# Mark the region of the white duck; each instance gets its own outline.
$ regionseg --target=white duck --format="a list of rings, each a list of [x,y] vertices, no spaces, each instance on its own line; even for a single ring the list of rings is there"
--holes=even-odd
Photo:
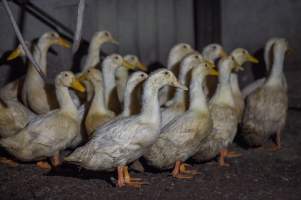
[[[103,44],[105,43],[109,43],[118,44],[118,43],[113,37],[110,32],[106,31],[98,31],[100,32],[96,32],[93,36],[90,43],[88,52],[88,56],[84,65],[82,69],[82,72],[84,72],[90,68],[96,67],[100,62],[100,50]]]
[[[177,178],[189,178],[196,174],[195,171],[189,170],[186,169],[187,164],[182,163],[184,162],[198,151],[201,141],[209,135],[212,130],[212,122],[207,103],[207,97],[203,90],[203,85],[206,84],[206,75],[217,75],[218,73],[206,63],[203,62],[192,69],[192,79],[190,85],[190,102],[189,109],[185,112],[177,117],[161,129],[160,137],[144,156],[148,164],[157,168],[162,169],[174,168],[172,175]]]
[[[275,42],[273,48],[274,58],[273,66],[269,75],[262,86],[258,88],[246,97],[246,106],[243,118],[242,127],[242,135],[246,142],[250,146],[260,146],[264,144],[269,138],[275,134],[275,144],[273,148],[275,150],[281,148],[281,133],[285,125],[286,118],[287,114],[288,104],[287,87],[283,72],[285,55],[288,49],[288,42],[284,39],[280,39]]]
[[[237,112],[239,121],[240,123],[241,121],[244,108],[244,99],[241,92],[239,85],[239,82],[237,72],[233,72],[231,73],[230,82],[232,91],[235,103],[235,108]],[[250,53],[246,50],[241,48],[237,48],[231,52],[231,54],[234,58],[237,64],[240,66],[247,62],[255,63],[259,63],[259,62],[256,58],[249,54]],[[243,68],[239,68],[242,70],[243,70]]]
[[[22,91],[22,99],[23,103],[31,109],[38,114],[44,114],[53,109],[58,108],[58,103],[55,94],[55,90],[53,85],[48,84],[44,81],[36,70],[30,62],[26,75]],[[41,36],[36,46],[35,46],[33,54],[35,59],[40,61],[41,70],[47,75],[47,54],[48,50],[52,45],[57,44],[66,48],[69,48],[70,46],[68,42],[60,37],[57,33],[53,32],[47,32]]]
[[[219,82],[218,86],[214,95],[210,101],[209,107],[213,122],[213,130],[206,139],[202,141],[200,148],[197,154],[194,155],[193,158],[198,161],[204,161],[209,160],[219,155],[219,164],[222,166],[227,166],[228,164],[224,162],[224,157],[237,156],[239,155],[231,152],[227,150],[228,147],[232,142],[236,134],[238,122],[238,118],[235,109],[235,103],[232,92],[230,82],[230,73],[237,65],[235,61],[234,57],[230,56],[220,60],[218,65],[219,69]]]
[[[104,94],[106,107],[107,107],[112,111],[116,113],[119,113],[121,109],[120,107],[120,103],[118,100],[117,91],[116,86],[115,75],[117,68],[122,67],[120,66],[126,67],[130,69],[134,69],[134,66],[133,66],[127,62],[118,54],[110,54],[112,55],[106,57],[103,62],[102,65],[102,70],[104,86]]]
[[[187,97],[186,92],[179,88],[177,88],[174,98],[169,101],[173,101],[172,102],[164,108],[161,109],[161,128],[163,127],[169,122],[176,117],[180,115],[186,110],[187,106],[187,100],[186,102]],[[204,62],[203,56],[198,53],[199,52],[195,52],[185,57],[180,64],[179,78],[179,82],[184,85],[188,85],[189,79],[188,74],[191,70],[194,67],[198,65],[202,62]]]
[[[24,161],[39,161],[49,157],[52,157],[52,165],[56,166],[60,164],[59,156],[61,151],[70,146],[79,133],[80,127],[80,122],[78,116],[78,111],[71,98],[67,87],[71,87],[80,91],[83,92],[84,88],[75,78],[72,72],[61,72],[55,79],[56,94],[60,105],[59,109],[55,110],[43,115],[37,117],[33,120],[23,129],[14,136],[0,140],[0,145],[19,160]],[[50,166],[42,161],[37,163],[38,166],[42,168],[47,168]]]
[[[220,44],[212,43],[214,44],[210,44],[203,48],[202,53],[202,57],[203,55],[204,59],[209,60],[213,62],[215,62],[218,58],[222,58],[227,56],[227,54],[224,50],[222,46]]]
[[[121,66],[122,67],[117,68],[115,75],[116,77],[116,84],[118,97],[120,102],[122,103],[123,101],[124,94],[126,85],[128,78],[128,73],[129,69]],[[148,70],[147,69],[144,64],[141,63],[137,56],[133,55],[125,55],[123,59],[127,62],[129,63],[137,69],[144,71]]]
[[[127,165],[128,164],[142,156],[145,152],[157,139],[160,133],[160,107],[158,99],[158,90],[165,85],[169,85],[186,89],[186,87],[179,84],[176,78],[171,71],[163,69],[153,72],[144,84],[142,112],[140,114],[122,118],[97,129],[92,139],[85,145],[77,149],[69,156],[64,160],[76,163],[85,168],[93,170],[112,170],[117,168],[118,176],[117,186],[122,187],[126,185],[137,187],[141,186],[142,182],[137,181],[129,176]]]
[[[185,43],[179,43],[172,47],[172,48],[169,53],[168,58],[167,65],[167,69],[171,70],[176,76],[178,76],[179,66],[180,63],[184,57],[193,52],[194,52],[194,50],[189,44]],[[172,88],[165,86],[167,87],[162,88],[160,92],[159,97],[160,105],[162,105],[166,103],[169,99],[169,98],[173,96],[173,92]]]

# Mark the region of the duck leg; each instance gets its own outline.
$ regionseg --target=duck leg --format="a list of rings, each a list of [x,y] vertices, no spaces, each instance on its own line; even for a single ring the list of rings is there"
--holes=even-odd
[[[37,167],[41,169],[47,170],[51,169],[51,165],[48,165],[50,164],[46,161],[38,161],[36,164]]]
[[[124,174],[123,169],[125,167],[121,166],[118,166],[117,169],[118,180],[116,184],[117,187],[121,187],[125,186]]]
[[[0,157],[0,163],[7,165],[11,167],[15,167],[19,164],[18,163],[10,159],[4,157]]]
[[[193,167],[191,165],[184,163],[183,162],[180,166],[180,173],[182,173],[190,175],[198,175],[201,173],[196,170],[192,170],[191,168]],[[188,169],[189,167],[190,169]]]
[[[181,170],[181,163],[182,165],[181,161],[176,161],[175,166],[172,172],[172,176],[179,179],[189,179],[193,178],[193,175],[191,174],[183,174],[183,171],[185,171],[185,169],[184,170],[183,167],[184,166],[184,168],[185,168],[185,165],[184,165],[182,166],[182,173]]]
[[[219,161],[219,165],[222,167],[229,167],[230,165],[229,164],[225,162],[225,158],[227,154],[227,150],[226,149],[222,149],[221,151],[220,149]]]
[[[281,149],[281,130],[279,129],[276,134],[275,136],[274,143],[271,149],[272,151],[276,151],[280,149]]]
[[[229,158],[238,157],[242,156],[241,155],[241,154],[234,151],[232,151],[226,150],[226,155],[225,156]]]
[[[51,163],[53,167],[57,167],[61,164],[60,153],[58,152],[56,153],[55,154],[55,155],[51,157],[50,161],[51,159]]]
[[[142,181],[142,179],[138,178],[134,178],[130,177],[128,170],[128,168],[126,165],[123,169],[124,173],[124,176],[125,184],[132,187],[140,188],[142,185],[147,184],[149,183],[147,183]]]

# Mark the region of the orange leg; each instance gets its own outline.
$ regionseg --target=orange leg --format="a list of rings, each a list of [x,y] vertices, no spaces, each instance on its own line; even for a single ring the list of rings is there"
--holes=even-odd
[[[182,174],[181,171],[182,169],[182,172],[185,171],[185,165],[182,165],[181,163],[181,161],[176,161],[175,166],[172,172],[172,176],[179,179],[189,179],[193,178],[193,176],[191,173],[190,175]],[[182,166],[181,168],[181,164]]]
[[[123,169],[125,167],[121,166],[118,166],[117,169],[118,180],[116,185],[118,186],[116,187],[121,187],[125,186],[125,183]]]
[[[48,165],[50,164],[46,161],[38,161],[36,164],[37,167],[41,169],[47,170],[51,169],[51,165]]]
[[[142,185],[147,184],[149,183],[144,182],[139,178],[134,178],[130,177],[128,170],[128,167],[126,166],[122,169],[124,170],[124,174],[125,184],[132,187],[140,188]]]
[[[58,153],[55,154],[55,155],[51,157],[51,162],[52,166],[57,167],[61,164],[60,154]]]
[[[0,157],[0,163],[7,165],[11,167],[16,167],[18,165],[17,162],[14,161],[10,159],[4,157]]]
[[[226,150],[226,154],[225,157],[231,158],[236,157],[240,157],[241,155],[241,154],[234,151],[232,151]]]
[[[281,130],[279,129],[276,134],[275,136],[276,136],[274,143],[271,149],[272,151],[276,151],[281,149]]]
[[[226,167],[231,166],[229,164],[225,162],[225,158],[227,154],[227,150],[226,149],[222,149],[220,152],[219,159],[219,165],[223,167]]]

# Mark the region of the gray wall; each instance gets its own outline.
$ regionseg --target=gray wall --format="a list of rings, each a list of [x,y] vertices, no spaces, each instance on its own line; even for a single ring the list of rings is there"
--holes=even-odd
[[[222,40],[224,45],[227,50],[231,50],[237,47],[245,47],[253,53],[264,46],[264,43],[271,37],[284,37],[288,39],[290,47],[294,48],[294,53],[287,56],[287,64],[285,68],[285,72],[288,78],[290,99],[292,104],[300,103],[301,97],[300,91],[301,87],[300,74],[301,76],[301,50],[300,46],[301,42],[301,1],[297,0],[222,0]],[[250,81],[250,76],[246,76],[251,72],[247,70],[241,74],[242,81],[245,83]]]
[[[103,49],[105,53],[118,52],[123,55],[128,54],[135,54],[139,56],[145,64],[149,64],[158,61],[163,64],[166,64],[167,56],[169,49],[178,42],[185,42],[194,45],[193,17],[193,0],[95,0],[87,0],[83,30],[83,39],[89,41],[95,31],[104,30],[110,31],[115,38],[120,42],[120,46],[105,45]],[[32,0],[31,2],[46,13],[62,23],[71,30],[75,29],[77,5],[78,0],[70,0],[66,1],[56,0]],[[10,3],[14,13],[20,24],[23,28],[23,33],[26,40],[30,40],[39,36],[46,31],[52,30],[30,14],[26,12],[22,14],[20,6]],[[60,71],[64,69],[69,69],[72,63],[71,50],[59,48],[54,48],[58,55],[49,54],[48,65],[50,80]],[[16,46],[17,42],[3,7],[0,5],[0,39],[1,43],[0,48],[1,55]],[[0,81],[1,84],[6,81],[10,66],[2,65],[1,70],[3,75]],[[65,34],[72,38],[72,34]]]

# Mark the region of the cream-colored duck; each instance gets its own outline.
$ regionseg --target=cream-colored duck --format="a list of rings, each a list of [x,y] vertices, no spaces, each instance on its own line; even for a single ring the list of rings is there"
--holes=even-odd
[[[212,130],[213,125],[207,104],[207,98],[203,90],[203,86],[206,82],[206,75],[217,75],[218,73],[206,63],[203,62],[192,69],[192,79],[190,85],[190,103],[189,108],[185,113],[181,114],[161,129],[160,137],[144,156],[148,164],[160,169],[168,169],[174,167],[172,175],[177,178],[189,178],[196,173],[194,171],[186,169],[187,164],[182,163],[184,162],[198,151],[201,141],[209,135]]]
[[[122,67],[120,66],[125,67],[129,69],[134,69],[135,67],[130,64],[126,61],[118,54],[110,54],[112,55],[106,57],[103,62],[102,65],[102,70],[104,86],[104,90],[105,104],[109,109],[110,110],[116,113],[118,113],[121,111],[121,107],[120,103],[118,99],[116,84],[115,75],[117,68]]]
[[[117,69],[115,74],[116,80],[116,84],[118,97],[120,102],[122,103],[123,101],[124,94],[126,85],[128,78],[128,68],[122,66],[118,68]],[[123,59],[127,62],[129,63],[137,69],[139,70],[146,71],[147,69],[145,65],[141,63],[137,56],[133,55],[125,55]]]
[[[105,43],[109,43],[118,44],[118,43],[113,37],[110,32],[106,31],[99,31],[94,34],[92,38],[89,46],[88,55],[84,65],[82,69],[82,72],[84,72],[91,68],[96,67],[100,62],[100,50],[103,44]]]
[[[36,113],[39,114],[44,114],[53,109],[58,108],[58,102],[56,98],[54,86],[46,83],[40,76],[34,67],[30,64],[29,64],[24,83],[22,91],[22,99],[23,103]],[[60,37],[57,33],[53,32],[49,32],[42,35],[39,40],[36,46],[35,46],[33,54],[35,59],[40,61],[41,70],[46,74],[47,72],[47,54],[48,50],[51,46],[56,44],[64,47],[69,48],[70,46],[68,42]]]
[[[168,56],[167,67],[167,69],[171,70],[178,78],[179,66],[179,65],[183,58],[194,51],[194,50],[189,44],[185,43],[179,43],[174,46],[171,49]],[[172,88],[168,87],[165,87],[161,89],[159,97],[160,99],[160,105],[162,105],[166,103],[173,95],[174,91]]]
[[[178,116],[182,114],[186,109],[187,107],[187,103],[186,99],[187,97],[186,92],[179,88],[177,88],[174,98],[172,99],[172,103],[164,108],[161,109],[161,128],[163,127],[173,119]],[[179,78],[179,82],[184,85],[188,85],[189,80],[188,75],[192,68],[204,61],[203,57],[198,52],[194,52],[183,59],[180,65]]]
[[[79,133],[79,128],[80,124],[77,109],[72,100],[69,93],[68,88],[71,87],[80,91],[83,92],[84,88],[75,78],[72,72],[62,72],[56,77],[55,84],[57,97],[60,105],[59,109],[50,112],[44,115],[38,116],[33,120],[23,129],[15,135],[11,137],[2,139],[0,141],[0,145],[19,160],[24,161],[39,161],[46,158],[51,157],[53,166],[56,166],[60,163],[59,158],[60,151],[63,150],[69,146]],[[45,167],[49,167],[45,162],[38,162],[38,166],[43,168]]]
[[[273,61],[273,66],[270,73],[268,77],[265,81],[264,85],[258,88],[249,95],[246,99],[246,105],[244,114],[243,118],[242,129],[242,135],[246,142],[250,146],[260,146],[264,144],[272,135],[276,134],[274,150],[281,148],[281,134],[283,127],[284,129],[287,114],[288,104],[287,87],[284,81],[284,76],[283,69],[284,65],[285,55],[288,49],[288,42],[284,39],[280,39],[275,42],[273,49],[274,56]]]
[[[118,176],[117,186],[122,187],[126,185],[138,187],[144,182],[136,181],[128,175],[127,164],[141,157],[145,152],[157,139],[160,133],[160,107],[158,99],[158,92],[160,88],[166,85],[169,85],[186,89],[186,87],[181,85],[171,71],[165,69],[161,69],[152,73],[145,83],[144,86],[142,103],[143,101],[142,110],[140,114],[122,118],[99,128],[89,142],[83,146],[78,148],[69,156],[64,160],[76,163],[85,168],[93,170],[113,170],[117,168]]]
[[[215,62],[218,58],[222,58],[227,56],[227,54],[223,48],[220,44],[212,43],[214,44],[210,44],[203,48],[202,53],[202,57],[203,55],[204,59],[209,60],[213,62]]]
[[[241,92],[239,85],[239,82],[237,72],[232,72],[231,75],[230,79],[231,87],[234,99],[235,104],[235,108],[238,115],[239,122],[241,122],[243,112],[244,108],[244,99]],[[236,62],[239,66],[243,66],[242,65],[247,62],[256,63],[260,62],[256,59],[256,58],[249,54],[250,53],[246,50],[241,48],[237,48],[231,52],[231,54],[234,58]]]
[[[271,38],[266,42],[264,50],[264,58],[266,70],[269,73],[272,66],[271,57],[271,55],[274,53],[271,51],[273,46],[276,42],[277,40],[281,40],[283,38]],[[242,91],[243,98],[247,97],[250,94],[258,88],[262,86],[265,82],[266,81],[266,77],[259,79],[246,86]],[[283,81],[286,88],[287,88],[287,82],[285,76],[283,76]]]
[[[103,78],[101,72],[95,68],[90,68],[82,75],[81,79],[89,81],[93,88],[93,93],[92,100],[89,107],[88,112],[85,118],[85,127],[88,135],[89,135],[98,127],[102,125],[113,118],[116,115],[106,107],[104,97]],[[92,97],[87,97],[90,98]]]
[[[224,161],[225,156],[238,156],[235,154],[233,154],[227,150],[228,147],[232,142],[236,134],[238,122],[238,119],[235,108],[235,103],[232,92],[231,88],[230,79],[230,74],[237,64],[235,62],[234,57],[230,56],[220,60],[218,65],[219,69],[219,81],[218,86],[214,95],[210,101],[209,107],[213,122],[213,130],[206,139],[202,141],[199,151],[192,157],[198,161],[204,161],[209,160],[219,155],[219,164],[222,166],[228,165]]]

